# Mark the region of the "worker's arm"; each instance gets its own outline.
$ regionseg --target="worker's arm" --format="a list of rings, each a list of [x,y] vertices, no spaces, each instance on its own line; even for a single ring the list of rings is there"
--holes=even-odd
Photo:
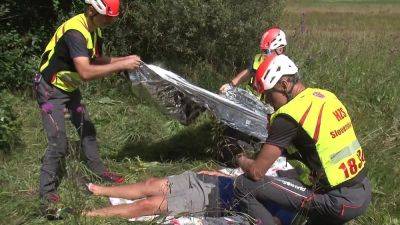
[[[237,159],[240,166],[247,174],[250,178],[254,180],[258,180],[262,179],[267,171],[279,156],[281,156],[282,152],[286,149],[291,145],[293,140],[297,137],[300,128],[298,124],[292,119],[287,116],[283,115],[278,115],[274,120],[270,126],[269,130],[268,137],[260,152],[257,156],[255,160],[250,159],[244,156],[241,156]]]
[[[68,30],[63,37],[66,45],[68,49],[68,52],[73,61],[76,70],[80,76],[83,81],[91,80],[103,77],[118,71],[125,70],[132,70],[136,69],[140,65],[141,61],[139,57],[134,55],[125,57],[117,58],[100,57],[92,62],[90,58],[89,52],[86,45],[86,40],[80,32],[76,30]]]
[[[128,55],[130,56],[116,57],[111,57],[105,56],[97,57],[93,60],[91,62],[92,64],[101,65],[112,63],[134,57],[136,55]]]
[[[238,158],[238,163],[239,165],[249,178],[250,178],[255,181],[258,181],[262,179],[265,175],[268,170],[276,160],[281,154],[281,150],[279,147],[272,145],[268,144],[264,144],[260,152],[257,156],[255,160],[247,158],[246,156],[242,155],[241,154]]]
[[[243,82],[247,80],[251,75],[250,71],[248,69],[244,69],[246,70],[241,71],[236,77],[232,79],[231,83],[227,83],[221,86],[219,90],[221,93],[225,93],[228,89],[229,85],[233,85],[235,87],[239,85]]]
[[[231,82],[233,86],[237,86],[239,85],[250,78],[251,77],[251,73],[250,73],[249,69],[246,69],[242,71],[238,74],[237,75]]]
[[[123,70],[133,70],[138,68],[141,62],[140,58],[138,56],[134,56],[123,59],[105,64],[95,64],[91,63],[88,57],[83,56],[78,57],[72,58],[76,69],[82,80],[87,81],[99,78],[104,77],[112,73],[117,72]]]

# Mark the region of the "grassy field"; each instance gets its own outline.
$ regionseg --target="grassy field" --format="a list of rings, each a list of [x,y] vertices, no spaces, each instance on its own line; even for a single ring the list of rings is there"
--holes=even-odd
[[[368,173],[373,185],[373,201],[367,213],[349,224],[360,225],[400,225],[400,219],[400,128],[400,33],[400,1],[294,1],[289,1],[279,25],[287,32],[289,44],[287,54],[299,65],[301,73],[307,85],[324,88],[333,91],[343,100],[351,114],[359,139],[366,152],[368,167]],[[206,114],[193,125],[185,127],[163,115],[155,107],[131,92],[128,84],[119,84],[118,90],[99,90],[97,97],[85,96],[87,106],[96,125],[102,155],[111,169],[125,175],[129,182],[141,180],[151,176],[162,176],[169,175],[189,169],[197,170],[214,166],[211,155],[206,152],[214,148],[210,120]],[[115,219],[88,219],[71,215],[62,221],[50,222],[38,215],[38,203],[37,192],[40,163],[46,143],[37,107],[31,97],[20,95],[16,98],[15,107],[23,126],[21,135],[23,146],[9,156],[2,156],[0,163],[0,224],[128,224],[125,220]],[[85,167],[77,158],[73,150],[66,160],[67,168],[66,177],[60,188],[63,204],[80,209],[85,209],[103,206],[108,202],[104,199],[84,196],[74,184],[71,173],[76,170],[85,171]],[[78,139],[69,125],[69,139],[73,142]]]

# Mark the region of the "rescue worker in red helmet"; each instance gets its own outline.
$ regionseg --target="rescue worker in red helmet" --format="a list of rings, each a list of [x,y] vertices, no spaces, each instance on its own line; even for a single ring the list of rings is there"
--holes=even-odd
[[[237,157],[238,163],[245,174],[235,179],[235,192],[242,212],[250,215],[262,224],[269,225],[275,223],[271,214],[262,204],[271,201],[288,210],[295,212],[305,212],[306,223],[298,222],[302,224],[312,225],[316,224],[333,225],[344,224],[365,212],[371,200],[371,186],[366,175],[364,151],[357,139],[348,111],[338,98],[331,92],[315,88],[306,88],[300,80],[297,67],[286,55],[270,56],[261,64],[256,73],[256,90],[264,94],[266,102],[272,105],[276,111],[271,115],[268,136],[260,151],[254,159],[248,158],[242,154]],[[282,154],[289,158],[298,160],[305,164],[310,170],[310,178],[312,185],[303,184],[299,179],[292,177],[269,177],[264,175],[278,157]]]
[[[121,57],[107,57],[102,54],[102,37],[101,28],[112,24],[119,14],[120,0],[84,0],[88,5],[85,13],[74,16],[59,26],[47,45],[42,55],[39,70],[34,79],[34,86],[45,132],[48,140],[47,148],[42,160],[40,175],[39,193],[41,200],[41,212],[50,218],[54,218],[54,214],[57,209],[53,207],[60,199],[57,190],[61,180],[62,160],[66,156],[67,144],[64,115],[67,110],[70,115],[70,119],[80,136],[82,149],[86,157],[88,167],[97,175],[107,181],[118,183],[125,181],[123,177],[109,171],[100,158],[94,125],[89,118],[88,110],[81,102],[82,97],[79,89],[80,83],[101,78],[123,70],[134,70],[138,68],[141,62],[140,56],[132,55]]]
[[[271,28],[266,30],[262,37],[260,41],[259,47],[262,53],[255,55],[248,68],[242,71],[233,78],[230,83],[225,84],[220,87],[219,91],[222,93],[226,92],[230,87],[235,87],[246,81],[251,78],[249,84],[250,88],[249,89],[250,91],[254,90],[254,81],[253,77],[260,64],[265,60],[265,57],[272,55],[279,55],[284,53],[284,49],[287,44],[286,37],[285,33],[281,29],[274,27],[276,28]],[[257,95],[257,92],[252,92]]]

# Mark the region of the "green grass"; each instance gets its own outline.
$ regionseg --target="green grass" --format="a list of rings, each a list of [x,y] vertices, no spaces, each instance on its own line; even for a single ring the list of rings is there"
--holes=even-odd
[[[129,182],[135,182],[153,176],[164,176],[178,173],[184,170],[206,168],[213,166],[210,156],[204,151],[212,146],[210,136],[210,121],[205,115],[195,124],[188,128],[171,121],[150,104],[143,104],[131,97],[127,98],[118,97],[111,95],[111,97],[97,98],[86,98],[86,104],[97,127],[101,152],[111,170],[124,174]],[[39,112],[36,106],[36,102],[27,97],[22,97],[15,104],[15,109],[19,114],[23,127],[21,135],[24,145],[9,156],[2,156],[0,168],[0,199],[2,203],[0,207],[0,224],[48,224],[49,222],[38,215],[38,197],[37,189],[40,164],[40,160],[45,149],[46,141],[42,127]],[[60,188],[61,197],[65,206],[73,206],[79,210],[97,207],[108,204],[105,199],[94,198],[83,195],[73,181],[73,173],[77,171],[86,173],[88,169],[73,150],[66,160],[66,173],[65,178]],[[66,220],[50,223],[61,224],[99,224],[116,223],[116,219],[89,219],[70,216]],[[67,127],[70,142],[78,141],[78,137],[75,133],[71,124]],[[117,220],[119,224],[127,223],[125,220]],[[88,172],[95,182],[96,177]]]
[[[382,4],[354,1],[327,3],[323,1],[289,1],[280,25],[287,31],[289,44],[287,54],[299,65],[302,76],[309,86],[325,88],[334,92],[342,99],[351,114],[358,137],[366,152],[368,172],[373,188],[373,199],[367,213],[351,223],[358,225],[372,225],[379,224],[400,225],[400,163],[400,87],[400,21],[400,4],[395,1],[378,1]],[[140,92],[136,92],[136,98],[129,90],[129,85],[118,83],[118,88],[96,89],[94,85],[85,88],[86,92],[94,93],[94,96],[85,96],[86,103],[97,128],[101,154],[110,168],[125,175],[130,183],[152,176],[161,176],[170,175],[188,169],[196,169],[214,166],[211,156],[205,152],[214,148],[210,120],[206,114],[197,123],[189,127],[185,127],[163,115],[154,105],[142,99]],[[71,216],[62,221],[49,222],[38,215],[38,203],[37,192],[40,161],[45,148],[46,142],[35,101],[23,95],[19,95],[15,107],[23,126],[21,137],[23,145],[9,156],[2,156],[0,163],[0,224],[128,224],[125,220],[115,219],[89,219]],[[108,203],[105,199],[83,196],[76,188],[72,179],[66,178],[59,189],[65,205],[85,209],[103,206]],[[84,170],[84,164],[70,155],[67,161],[67,171]],[[215,78],[197,76],[198,82],[207,87],[218,87]],[[77,136],[69,125],[69,137],[71,141],[77,140]],[[301,12],[305,13],[304,32],[301,32]],[[193,71],[202,71],[207,75],[209,68],[201,66]]]

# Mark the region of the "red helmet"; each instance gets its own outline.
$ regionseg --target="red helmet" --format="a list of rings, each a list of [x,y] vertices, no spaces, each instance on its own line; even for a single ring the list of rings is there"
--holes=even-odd
[[[278,28],[270,28],[272,29],[268,29],[263,35],[260,42],[260,46],[259,46],[262,51],[271,50],[269,51],[274,50],[280,47],[286,46],[287,45],[286,36],[284,32]]]
[[[119,8],[120,0],[85,0],[85,3],[90,4],[93,6],[96,11],[100,14],[114,17],[119,15]]]
[[[258,93],[262,93],[267,90],[272,89],[282,76],[289,75],[295,75],[298,71],[298,69],[294,62],[284,55],[278,55],[272,54],[267,57],[259,67],[256,72],[254,86]]]

